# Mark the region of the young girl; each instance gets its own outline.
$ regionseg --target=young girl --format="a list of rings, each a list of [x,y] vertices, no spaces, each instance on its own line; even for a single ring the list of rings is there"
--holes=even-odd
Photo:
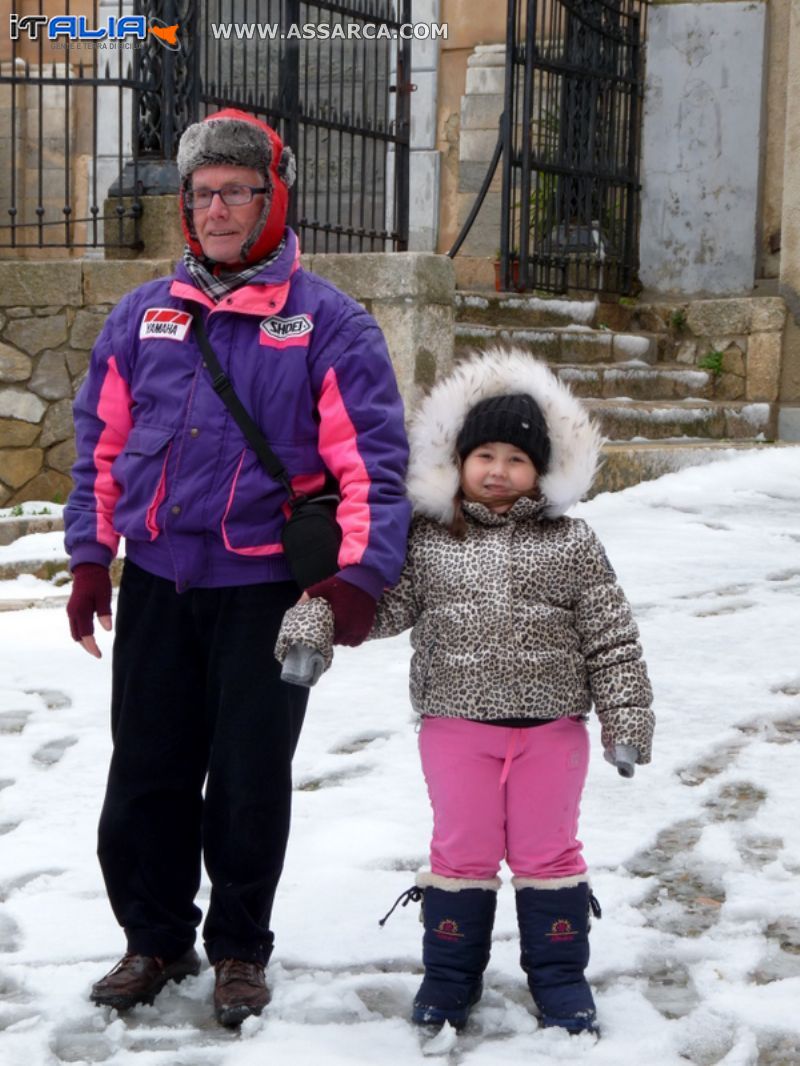
[[[488,962],[501,859],[512,869],[521,944],[521,962],[543,1025],[598,1032],[592,994],[586,979],[590,904],[595,907],[577,834],[579,805],[588,765],[587,713],[594,702],[607,759],[630,777],[635,763],[649,763],[653,721],[650,686],[631,610],[599,540],[585,522],[563,514],[590,488],[602,439],[580,403],[545,366],[521,352],[494,350],[460,366],[424,400],[412,425],[408,493],[416,510],[400,584],[383,594],[371,637],[389,637],[412,626],[411,703],[421,719],[419,746],[434,817],[430,871],[417,876],[423,900],[425,977],[412,1005],[414,1022],[463,1025],[482,992],[482,974]],[[287,613],[277,651],[279,658],[296,642],[319,648],[330,662],[330,616],[326,602],[316,599]]]

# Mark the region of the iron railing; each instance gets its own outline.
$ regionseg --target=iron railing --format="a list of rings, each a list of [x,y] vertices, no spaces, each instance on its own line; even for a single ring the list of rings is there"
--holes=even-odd
[[[39,29],[34,39],[24,34],[8,42],[9,57],[0,62],[0,249],[138,247],[139,241],[138,220],[142,211],[138,197],[125,201],[121,195],[109,198],[108,189],[120,179],[126,164],[133,156],[131,132],[134,94],[146,88],[135,63],[136,50],[124,46],[104,47],[60,38],[54,46]],[[94,0],[92,26],[98,26],[98,3]],[[123,3],[118,3],[118,16],[123,16]],[[69,2],[63,7],[69,15]]]
[[[270,122],[298,155],[298,182],[290,203],[290,222],[298,229],[305,251],[404,250],[408,241],[411,42],[355,38],[346,31],[353,24],[385,25],[391,36],[401,23],[411,22],[411,0],[143,0],[130,4],[119,1],[116,15],[140,14],[148,27],[177,26],[177,47],[149,32],[144,41],[110,50],[63,40],[57,57],[42,33],[36,41],[11,42],[11,60],[0,64],[0,115],[10,115],[8,130],[0,127],[0,248],[63,248],[140,247],[138,222],[149,194],[177,191],[174,157],[185,126],[223,107],[238,107]],[[344,26],[344,33],[309,40],[286,34],[288,27]],[[100,25],[96,0],[89,25]]]
[[[411,20],[411,0],[206,0],[200,40],[200,107],[205,114],[222,106],[239,106],[265,118],[297,152],[298,178],[289,220],[299,231],[302,247],[309,251],[405,250],[408,240],[411,47],[410,41],[348,39],[348,26],[384,25],[390,35]],[[327,24],[328,39],[264,41],[256,32],[251,39],[221,40],[213,27],[232,25],[297,26]]]
[[[503,171],[500,247],[503,288],[563,293],[569,289],[630,293],[636,284],[639,193],[638,177],[641,103],[643,91],[643,36],[646,0],[508,0]]]

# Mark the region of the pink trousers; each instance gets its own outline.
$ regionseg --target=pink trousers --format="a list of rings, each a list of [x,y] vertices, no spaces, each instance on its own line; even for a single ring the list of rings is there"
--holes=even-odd
[[[589,744],[586,726],[580,719],[564,718],[544,725],[527,728],[500,727],[461,719],[428,717],[422,721],[419,739],[421,759],[434,816],[431,856],[431,872],[445,877],[487,880],[496,876],[503,858],[517,877],[547,879],[573,876],[587,871],[577,834],[580,800],[588,768]]]

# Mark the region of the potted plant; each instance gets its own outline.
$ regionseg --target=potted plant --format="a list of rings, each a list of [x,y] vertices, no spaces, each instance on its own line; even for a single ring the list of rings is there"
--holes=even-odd
[[[521,291],[519,287],[519,258],[516,250],[512,250],[510,255],[511,275],[511,284],[514,291]],[[505,291],[502,284],[502,262],[499,248],[495,256],[494,262],[495,288],[497,292]]]

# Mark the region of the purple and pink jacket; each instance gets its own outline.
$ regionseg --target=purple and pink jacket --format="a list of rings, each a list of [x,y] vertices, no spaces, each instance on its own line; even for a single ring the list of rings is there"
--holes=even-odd
[[[72,471],[75,485],[65,510],[66,543],[72,566],[87,562],[109,565],[124,535],[127,558],[155,575],[175,581],[177,589],[252,584],[290,579],[281,544],[281,532],[288,510],[285,490],[268,476],[214,389],[191,327],[191,310],[205,307],[208,337],[237,394],[282,462],[297,490],[314,493],[336,478],[341,498],[336,517],[344,532],[339,556],[340,576],[375,596],[397,581],[403,565],[410,508],[404,489],[407,448],[402,405],[384,338],[372,317],[351,298],[299,266],[296,236],[288,229],[285,250],[259,276],[215,304],[197,288],[181,263],[174,276],[147,283],[125,296],[110,314],[94,348],[87,378],[76,397],[74,411],[78,459]]]

